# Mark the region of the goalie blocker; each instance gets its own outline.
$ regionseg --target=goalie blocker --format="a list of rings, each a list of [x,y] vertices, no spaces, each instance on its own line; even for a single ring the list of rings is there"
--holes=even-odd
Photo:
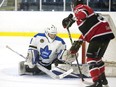
[[[83,42],[83,40],[80,40],[80,39],[76,41],[75,40],[70,49],[70,53],[72,54],[76,54],[81,46]]]

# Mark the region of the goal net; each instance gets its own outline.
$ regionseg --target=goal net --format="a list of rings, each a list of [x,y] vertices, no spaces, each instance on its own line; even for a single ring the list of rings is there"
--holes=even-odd
[[[101,15],[105,18],[106,22],[107,20],[115,36],[116,32],[116,27],[114,23],[114,22],[111,17],[110,14],[103,14]]]
[[[108,47],[103,59],[104,59],[105,64],[106,68],[106,75],[109,76],[116,76],[116,62],[114,57],[115,55],[115,48],[116,44],[115,46],[116,40],[115,38],[114,40],[112,40]],[[110,15],[111,14],[102,14],[106,21],[107,20],[108,21],[111,28],[116,38],[116,27],[113,20]]]
[[[2,7],[5,3],[4,4],[5,0],[0,0],[0,7]]]

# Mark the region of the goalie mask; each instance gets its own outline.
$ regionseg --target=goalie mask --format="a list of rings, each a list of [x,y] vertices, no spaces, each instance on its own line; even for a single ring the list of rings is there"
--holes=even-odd
[[[49,40],[50,39],[55,39],[57,33],[57,29],[54,25],[50,25],[52,26],[46,28],[45,31],[45,33]]]
[[[74,8],[79,4],[83,4],[83,0],[72,0],[71,4],[72,8]]]

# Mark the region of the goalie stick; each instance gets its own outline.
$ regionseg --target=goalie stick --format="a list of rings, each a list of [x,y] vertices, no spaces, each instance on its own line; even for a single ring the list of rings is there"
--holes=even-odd
[[[74,69],[70,69],[62,74],[58,75],[54,74],[51,70],[49,70],[41,65],[40,64],[36,64],[36,65],[40,70],[44,72],[52,78],[55,79],[61,79],[65,77],[74,71],[72,70]],[[27,58],[25,57],[21,54],[11,48],[7,45],[6,44],[6,48],[10,49],[12,51],[25,59]]]
[[[48,69],[44,67],[39,64],[37,64],[37,66],[40,70],[44,72],[48,75],[54,79],[61,79],[73,72],[73,69],[70,69],[62,74],[58,75],[54,74],[51,70],[48,70]]]
[[[70,69],[62,74],[58,75],[55,74],[49,70],[39,64],[38,65],[37,64],[38,68],[44,72],[52,78],[55,79],[61,79],[70,74],[73,72],[73,69]],[[21,54],[11,48],[7,45],[6,44],[6,48],[10,49],[12,51],[20,56],[25,59],[27,58],[25,57]],[[83,83],[89,85],[94,84],[91,82],[83,81]],[[45,69],[44,70],[44,68],[45,68]]]

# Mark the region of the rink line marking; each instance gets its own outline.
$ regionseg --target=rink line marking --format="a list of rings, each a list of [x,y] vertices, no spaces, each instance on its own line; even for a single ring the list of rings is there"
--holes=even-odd
[[[19,36],[28,37],[32,37],[39,32],[0,32],[0,36]],[[66,33],[58,33],[57,35],[60,37],[65,38],[69,38],[68,34]],[[75,33],[73,33],[71,34],[72,38],[79,38],[80,34],[78,33],[79,34]]]

